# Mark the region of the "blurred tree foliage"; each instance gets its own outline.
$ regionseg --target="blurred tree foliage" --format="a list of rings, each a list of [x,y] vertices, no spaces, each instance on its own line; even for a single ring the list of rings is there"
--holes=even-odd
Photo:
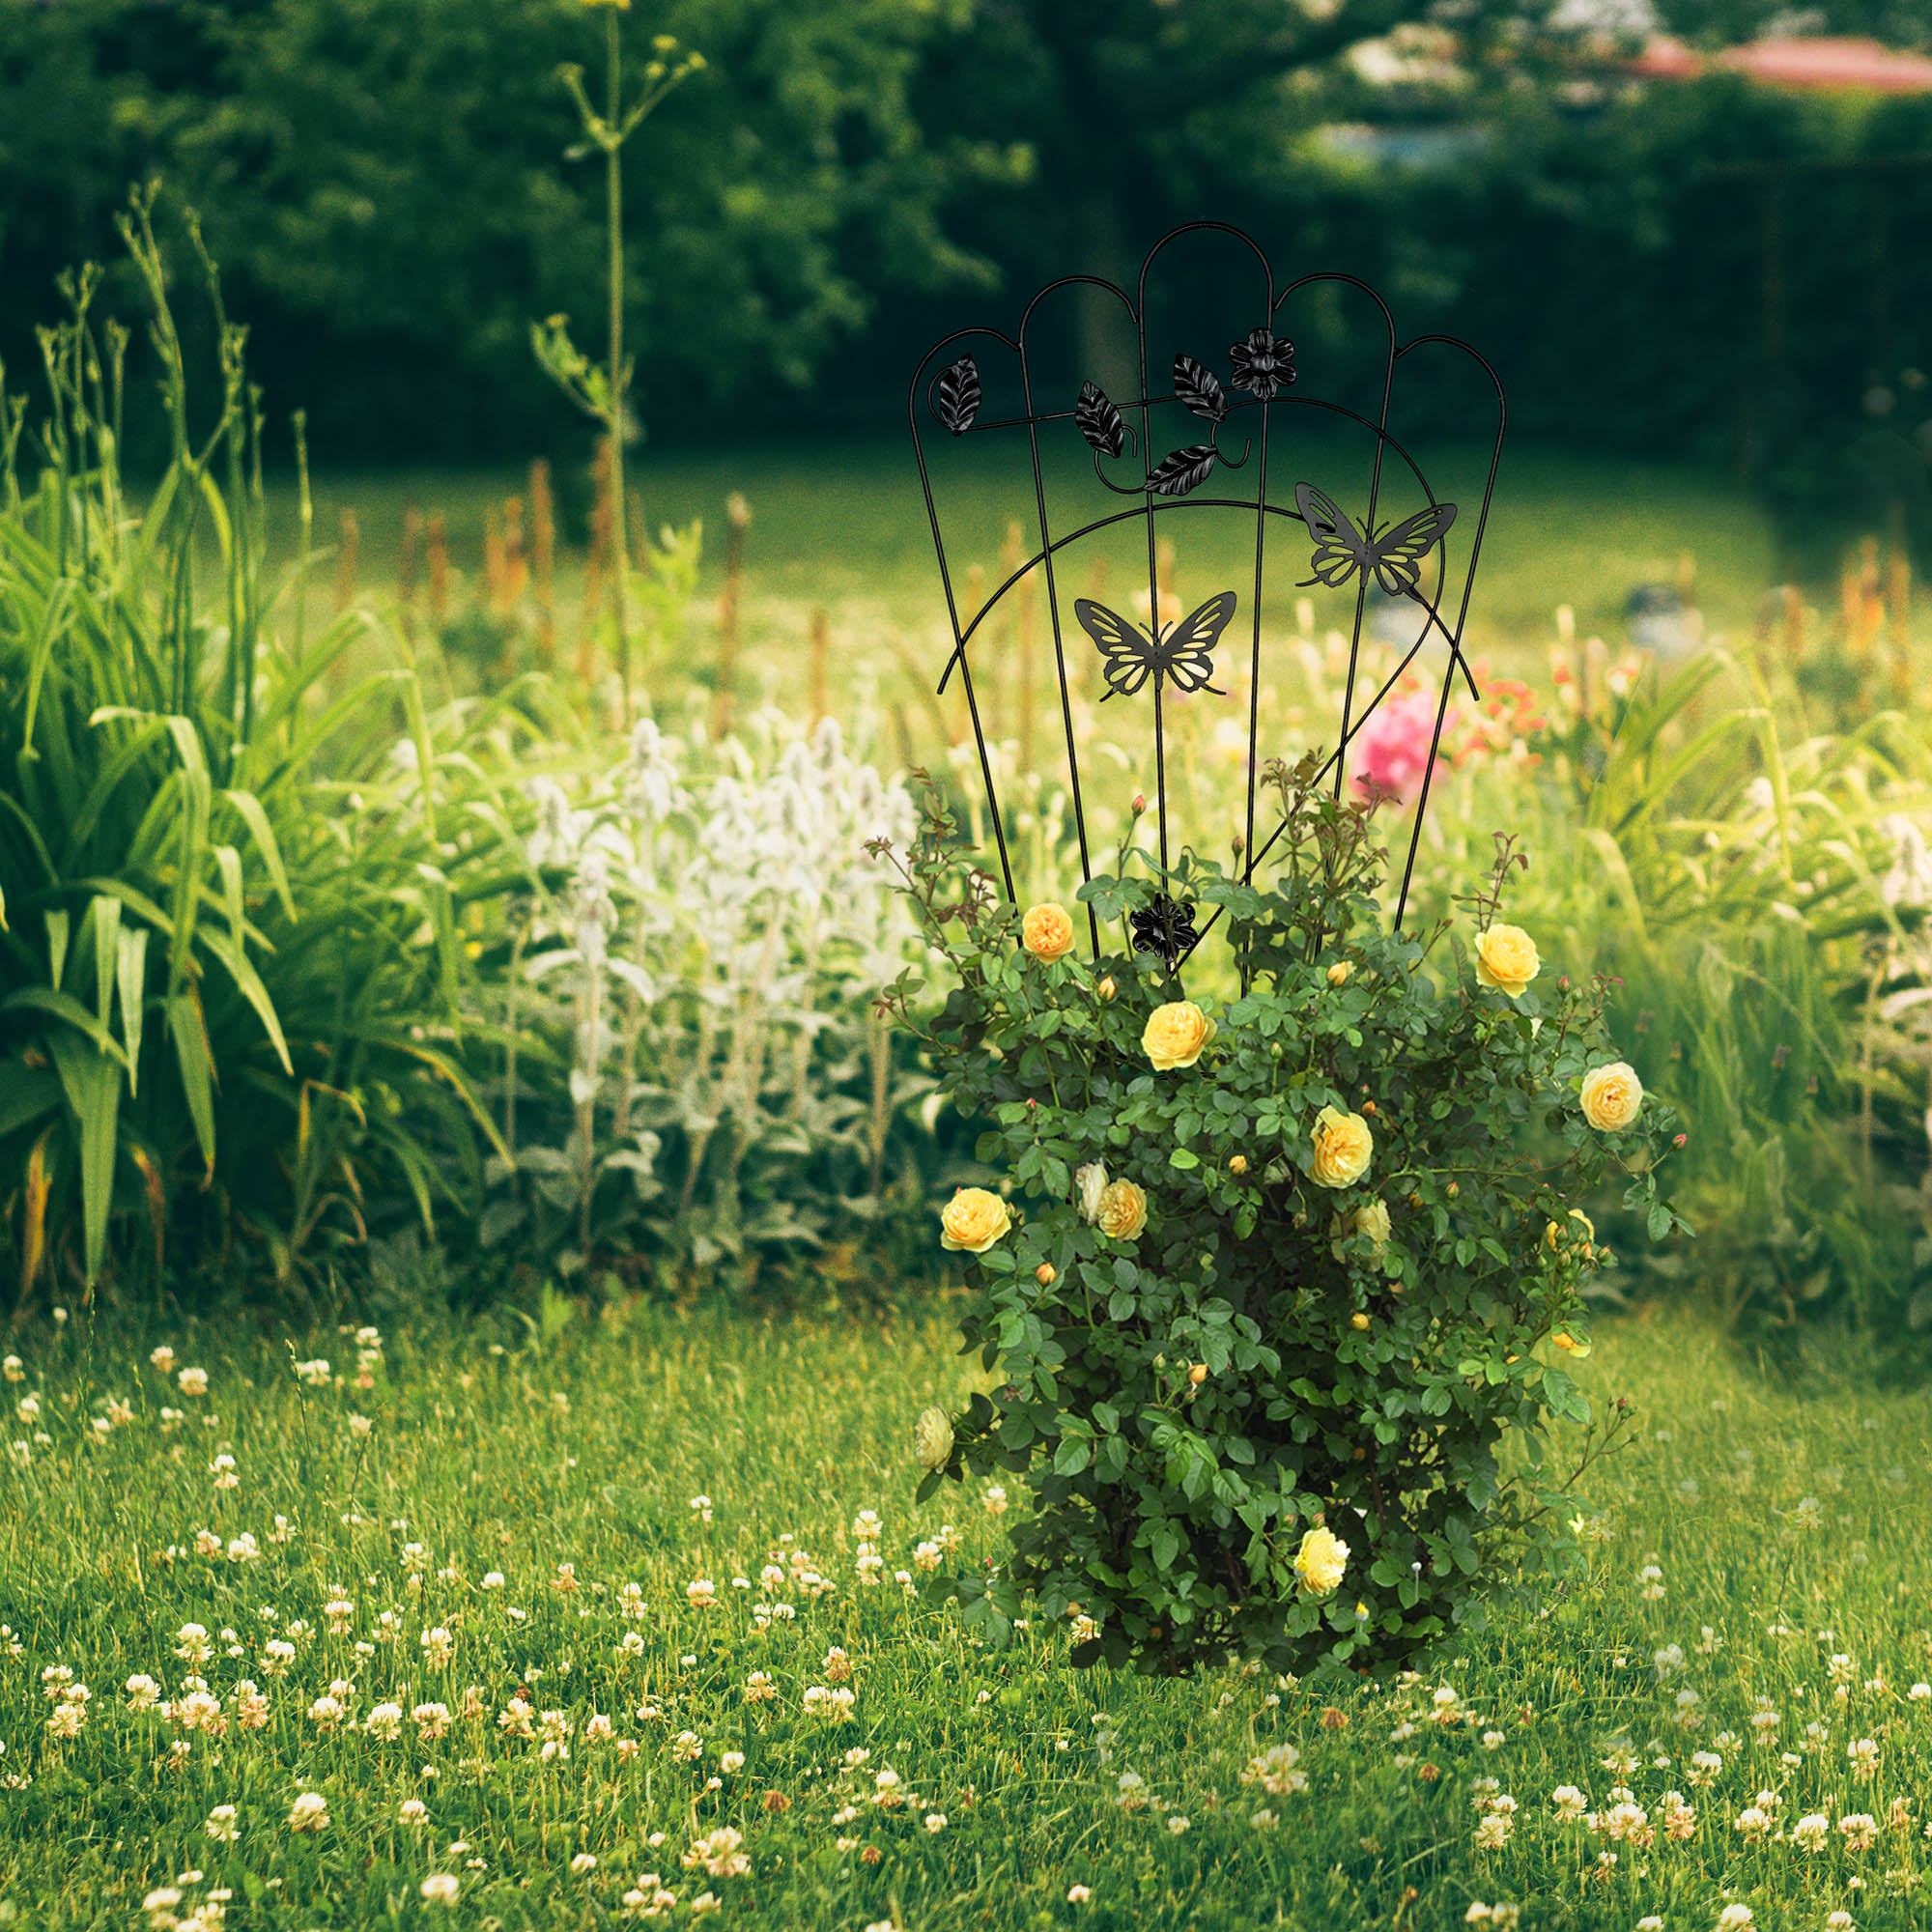
[[[1479,343],[1504,372],[1520,428],[1604,444],[1693,451],[1746,466],[1795,503],[1820,491],[1923,504],[1932,398],[1914,379],[1932,359],[1932,97],[1871,101],[1769,92],[1733,76],[1634,87],[1620,69],[1641,0],[1455,0],[1433,11],[1378,0],[640,0],[628,17],[640,61],[659,26],[705,53],[710,67],[651,124],[631,170],[632,299],[643,413],[662,430],[896,418],[911,358],[961,319],[1008,320],[1034,285],[1071,268],[1123,272],[1163,226],[1208,212],[1254,227],[1285,267],[1347,269],[1386,288],[1406,330],[1449,329]],[[531,318],[597,309],[595,168],[563,158],[574,128],[555,65],[594,57],[597,20],[569,0],[6,0],[0,27],[0,353],[31,351],[12,318],[40,312],[48,276],[76,255],[109,253],[107,219],[129,181],[158,170],[201,211],[273,397],[317,404],[320,459],[526,450],[560,432],[526,345]],[[1815,27],[1932,43],[1932,0],[1834,0]],[[1750,37],[1774,16],[1765,0],[1662,0],[1662,24],[1711,45]],[[1101,349],[1075,315],[1062,350],[1068,375]]]
[[[320,456],[336,437],[460,454],[526,443],[555,412],[528,358],[529,321],[554,311],[598,312],[600,173],[563,158],[577,123],[554,69],[570,59],[598,66],[604,16],[559,0],[59,0],[45,6],[0,7],[0,266],[9,316],[39,312],[49,276],[77,255],[110,253],[110,218],[131,181],[156,171],[202,213],[212,249],[228,267],[236,310],[254,319],[256,361],[276,396],[326,397]],[[651,400],[798,384],[867,313],[867,290],[990,281],[992,269],[947,239],[939,210],[963,183],[998,183],[1025,159],[920,129],[906,99],[925,43],[952,0],[671,0],[632,13],[640,66],[659,28],[704,51],[710,65],[634,152],[630,188],[636,269],[630,312]]]

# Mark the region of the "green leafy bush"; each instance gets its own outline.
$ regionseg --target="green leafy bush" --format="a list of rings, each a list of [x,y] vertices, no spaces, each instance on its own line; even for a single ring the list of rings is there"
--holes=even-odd
[[[946,1580],[971,1618],[998,1627],[1031,1589],[1043,1615],[1086,1618],[1073,1659],[1176,1671],[1236,1647],[1283,1669],[1397,1664],[1468,1618],[1486,1586],[1561,1543],[1560,1473],[1545,1446],[1551,1422],[1591,1422],[1562,1357],[1586,1346],[1580,1285],[1606,1258],[1573,1205],[1614,1171],[1656,1239],[1682,1225],[1658,1189],[1674,1116],[1630,1082],[1605,1029],[1603,985],[1548,984],[1523,936],[1494,921],[1513,857],[1504,840],[1489,891],[1472,895],[1477,963],[1444,922],[1422,940],[1387,929],[1373,895],[1385,857],[1372,842],[1371,810],[1316,795],[1313,761],[1282,771],[1285,867],[1274,883],[1246,885],[1192,858],[1168,876],[1099,877],[1081,892],[1108,927],[1148,911],[1160,891],[1220,913],[1239,974],[1240,996],[1208,1014],[1145,952],[1073,958],[1071,921],[1057,907],[1017,915],[976,871],[960,896],[951,817],[930,794],[918,840],[894,862],[957,981],[935,1017],[917,1020],[907,975],[891,1002],[930,1045],[946,1092],[985,1124],[980,1154],[1009,1171],[1013,1198],[964,1189],[945,1210],[946,1243],[973,1254],[966,1341],[1006,1381],[955,1419],[929,1419],[920,1448],[934,1474],[1007,1468],[1031,1482],[1035,1507],[1016,1520],[1009,1575]],[[1586,1442],[1578,1464],[1618,1426],[1611,1415]]]

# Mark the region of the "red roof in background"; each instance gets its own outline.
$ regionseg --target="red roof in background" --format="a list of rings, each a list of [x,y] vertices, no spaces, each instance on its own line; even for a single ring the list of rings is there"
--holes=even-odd
[[[1651,38],[1640,56],[1628,64],[1631,71],[1646,78],[1674,79],[1692,79],[1704,71],[1705,60],[1674,37],[1658,35]]]
[[[1630,69],[1642,77],[1688,80],[1715,68],[1739,72],[1767,85],[1790,88],[1893,93],[1932,93],[1932,57],[1891,49],[1873,39],[1799,37],[1765,40],[1703,57],[1668,36],[1657,36]]]

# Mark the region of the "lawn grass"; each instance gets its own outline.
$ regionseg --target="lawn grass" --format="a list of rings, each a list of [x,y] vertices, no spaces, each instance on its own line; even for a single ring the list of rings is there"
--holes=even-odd
[[[959,1565],[992,1555],[1000,1528],[978,1483],[915,1509],[908,1427],[923,1402],[960,1403],[972,1382],[945,1320],[774,1321],[614,1303],[598,1318],[553,1299],[540,1318],[391,1319],[359,1386],[354,1335],[174,1324],[141,1334],[73,1321],[18,1335],[10,1456],[0,1473],[1,1920],[23,1927],[137,1926],[150,1892],[157,1927],[222,1897],[229,1926],[606,1926],[674,1891],[663,1920],[684,1923],[710,1893],[720,1925],[948,1932],[954,1927],[1448,1929],[1479,1903],[1520,1906],[1523,1928],[1713,1928],[1727,1902],[1751,1907],[1758,1926],[1810,1932],[1843,1910],[1866,1932],[1925,1923],[1932,1702],[1912,1690],[1932,1669],[1927,1400],[1809,1395],[1761,1381],[1705,1330],[1678,1318],[1615,1322],[1580,1373],[1597,1397],[1639,1404],[1640,1435],[1578,1504],[1587,1570],[1570,1586],[1506,1600],[1410,1685],[1290,1685],[1233,1667],[1185,1683],[1071,1671],[1065,1631],[1032,1627],[996,1651],[893,1580],[956,1522]],[[742,1833],[743,1874],[685,1866],[698,1839],[724,1826]],[[869,1509],[882,1519],[883,1581],[863,1581],[854,1523]],[[1498,1849],[1478,1849],[1479,1805],[1517,1804]],[[197,1668],[228,1726],[188,1729]],[[1597,1823],[1558,1819],[1551,1793],[1577,1785]],[[141,1672],[177,1710],[134,1709],[126,1682]],[[813,1687],[852,1690],[849,1717],[812,1715]],[[452,1714],[445,1737],[421,1738],[412,1711],[437,1702]],[[300,1792],[327,1804],[325,1830],[292,1828]],[[243,1677],[269,1700],[260,1728],[240,1723]],[[85,1719],[65,1741],[47,1728],[64,1700]],[[433,1874],[456,1881],[453,1907],[421,1895]],[[1817,1851],[1791,1828],[1813,1813],[1827,1820]],[[327,1382],[299,1379],[296,1361],[332,1358]]]

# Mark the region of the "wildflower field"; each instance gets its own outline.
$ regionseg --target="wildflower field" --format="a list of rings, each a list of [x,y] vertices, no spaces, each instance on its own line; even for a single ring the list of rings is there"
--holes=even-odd
[[[993,1559],[1016,1496],[970,1482],[917,1507],[906,1415],[970,1392],[945,1315],[889,1326],[668,1318],[624,1301],[585,1316],[298,1334],[172,1327],[165,1342],[70,1320],[8,1366],[9,1505],[0,1517],[2,1915],[18,1927],[211,1925],[599,1925],[630,1919],[790,1927],[1330,1927],[1907,1928],[1923,1922],[1932,1816],[1931,1412],[1922,1397],[1845,1403],[1766,1384],[1688,1321],[1628,1323],[1577,1372],[1594,1398],[1634,1405],[1631,1446],[1593,1470],[1574,1524],[1585,1565],[1569,1584],[1504,1602],[1418,1676],[1297,1683],[1235,1663],[1176,1682],[1067,1666],[1070,1621],[974,1627],[917,1594],[933,1568]]]

